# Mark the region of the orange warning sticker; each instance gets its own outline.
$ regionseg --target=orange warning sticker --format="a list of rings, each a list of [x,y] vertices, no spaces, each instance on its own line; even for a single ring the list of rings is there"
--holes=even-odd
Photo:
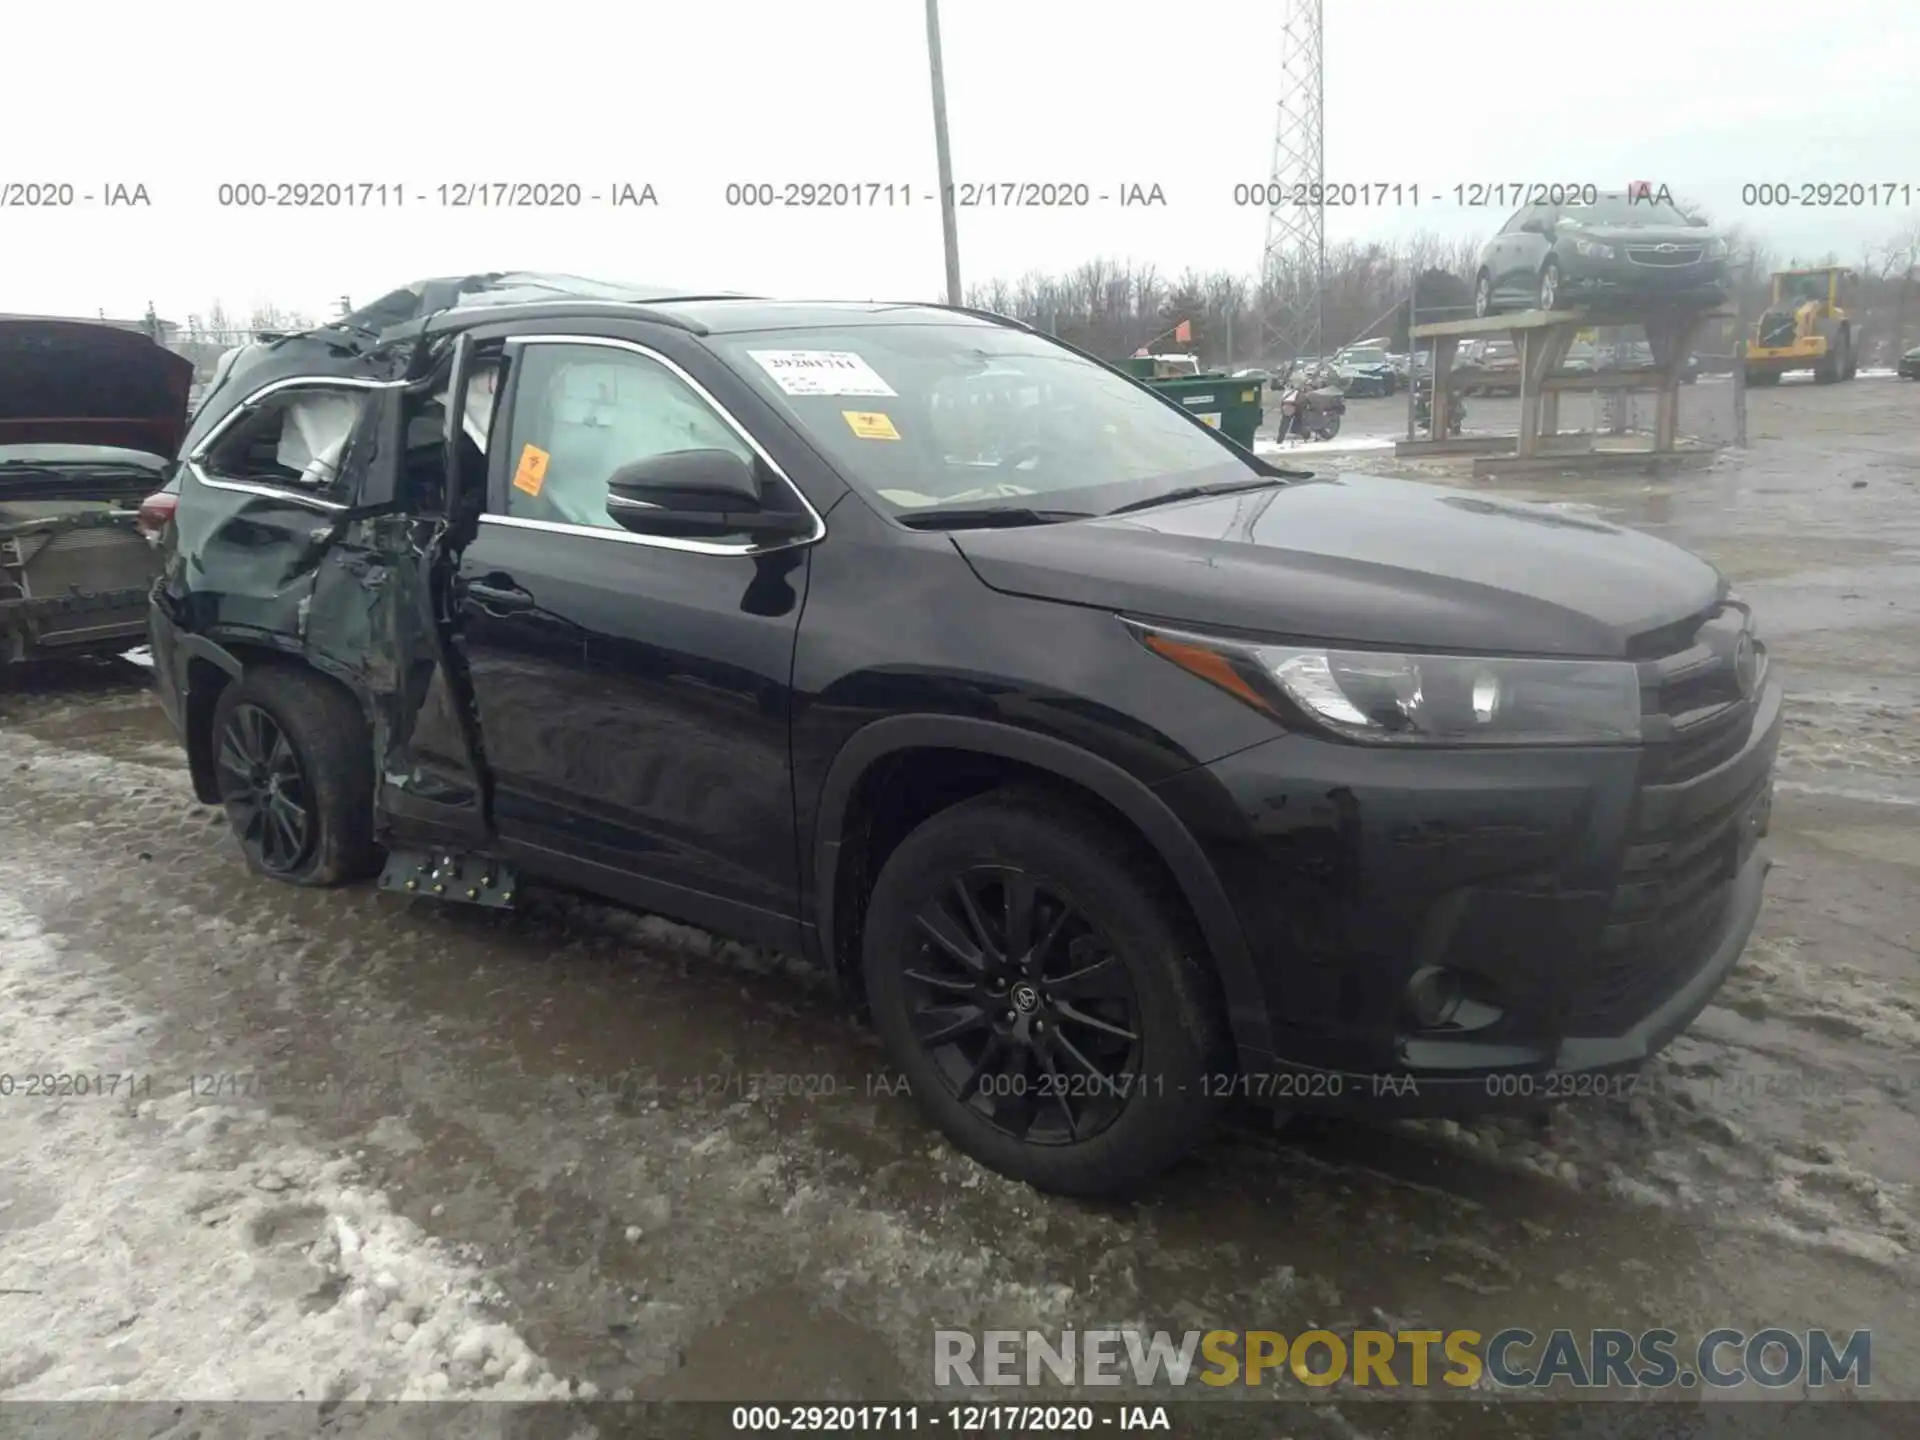
[[[857,437],[871,439],[898,440],[902,438],[887,413],[843,411],[843,417]]]
[[[539,496],[543,484],[550,457],[548,453],[528,442],[523,448],[512,482],[513,487],[531,496]]]

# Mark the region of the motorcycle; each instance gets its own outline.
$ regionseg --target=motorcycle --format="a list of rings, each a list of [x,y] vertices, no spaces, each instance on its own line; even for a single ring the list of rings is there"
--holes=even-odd
[[[1428,377],[1417,380],[1415,388],[1415,417],[1417,426],[1428,433],[1432,432],[1432,401],[1433,381]],[[1447,434],[1457,437],[1462,434],[1465,412],[1464,401],[1457,392],[1451,396],[1447,427]]]
[[[1289,377],[1281,398],[1281,416],[1277,433],[1278,440],[1297,439],[1311,441],[1329,441],[1338,435],[1345,409],[1344,394],[1338,387],[1325,382],[1321,372],[1296,372]]]

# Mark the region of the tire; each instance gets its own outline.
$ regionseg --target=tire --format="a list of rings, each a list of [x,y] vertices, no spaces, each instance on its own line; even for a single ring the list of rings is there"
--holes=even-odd
[[[1835,361],[1839,381],[1850,381],[1855,377],[1857,366],[1857,359],[1851,343],[1850,331],[1841,331],[1839,338],[1839,351]]]
[[[1497,313],[1497,307],[1493,298],[1491,277],[1487,272],[1483,271],[1476,277],[1474,296],[1474,310],[1476,318],[1485,318]]]
[[[1561,280],[1560,269],[1556,259],[1549,257],[1543,266],[1538,279],[1536,294],[1536,308],[1545,311],[1550,311],[1554,309],[1558,300]]]
[[[1156,870],[1105,821],[1047,794],[1014,789],[991,792],[935,815],[910,834],[890,856],[875,883],[866,918],[863,960],[868,1002],[887,1055],[932,1120],[956,1147],[989,1168],[1048,1192],[1085,1197],[1124,1194],[1152,1178],[1200,1143],[1218,1106],[1206,1078],[1231,1067],[1231,1051],[1216,983],[1182,905]],[[982,987],[954,949],[1007,948],[1006,895],[1018,885],[1032,886],[1029,935],[1041,934],[1041,960],[1031,971],[1009,965]],[[1072,1076],[1106,1075],[1114,1082],[1062,1098],[1037,1093],[1047,1074]],[[1013,1057],[1012,1068],[968,1086],[988,1057]],[[954,1039],[935,1050],[918,1037],[948,1021]],[[974,904],[971,924],[959,897],[963,881]],[[1129,998],[1091,995],[1095,982]],[[1062,969],[1082,978],[1062,994]],[[1091,1071],[1071,1060],[1069,1050],[1090,1058]]]
[[[363,715],[347,691],[314,672],[292,664],[252,668],[220,694],[211,723],[215,778],[227,816],[252,871],[289,884],[322,887],[362,879],[378,871],[383,856],[373,840],[374,771],[371,739]],[[274,825],[270,812],[288,813],[270,799],[273,792],[306,818],[303,824]],[[262,781],[263,769],[269,778],[278,771],[278,787]]]

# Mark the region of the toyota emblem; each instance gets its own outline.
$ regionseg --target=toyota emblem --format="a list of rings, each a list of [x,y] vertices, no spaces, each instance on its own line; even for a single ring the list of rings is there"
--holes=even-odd
[[[1736,643],[1733,655],[1733,664],[1736,683],[1742,698],[1751,698],[1756,685],[1758,668],[1758,659],[1756,649],[1751,637],[1742,634]]]

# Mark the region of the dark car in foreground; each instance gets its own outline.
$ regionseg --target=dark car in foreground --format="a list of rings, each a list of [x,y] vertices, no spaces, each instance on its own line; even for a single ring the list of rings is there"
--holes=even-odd
[[[1897,374],[1900,379],[1920,379],[1920,345],[1906,350],[1900,357],[1897,363]]]
[[[1737,961],[1759,910],[1781,695],[1748,611],[1710,564],[1663,541],[1586,517],[1401,481],[1277,469],[1126,375],[1013,320],[927,304],[798,304],[500,275],[414,286],[378,323],[361,316],[238,362],[194,423],[152,618],[156,679],[202,801],[222,804],[253,870],[304,886],[372,876],[396,893],[505,906],[529,879],[575,887],[815,959],[866,1004],[890,1060],[952,1143],[1001,1172],[1068,1194],[1124,1190],[1188,1151],[1222,1102],[1247,1095],[1284,1108],[1414,1114],[1525,1106],[1616,1089],[1698,1013]]]
[[[1723,235],[1663,200],[1630,197],[1622,193],[1600,193],[1591,204],[1533,205],[1521,208],[1483,247],[1474,278],[1475,312],[1478,317],[1516,310],[1556,310],[1570,305],[1663,303],[1707,308],[1725,301],[1729,287],[1728,242]]]
[[[30,659],[123,651],[140,643],[147,629],[147,591],[158,572],[157,556],[142,531],[141,503],[161,487],[186,430],[191,363],[138,332],[103,324],[25,317],[0,318],[0,666]]]

